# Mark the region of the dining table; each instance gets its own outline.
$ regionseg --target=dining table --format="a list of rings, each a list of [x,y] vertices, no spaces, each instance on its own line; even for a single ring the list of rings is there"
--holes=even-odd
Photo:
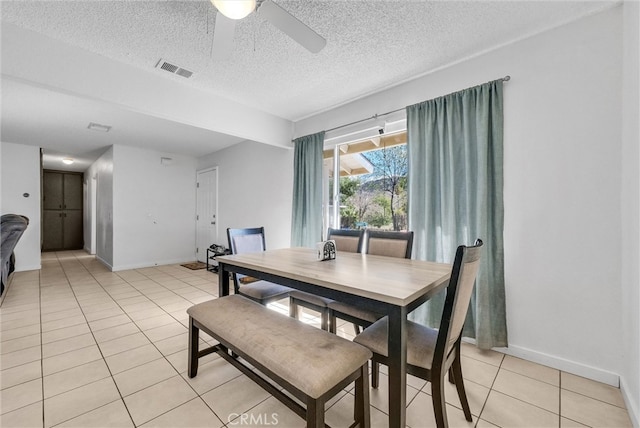
[[[320,261],[316,249],[308,248],[283,248],[258,252],[222,256],[217,258],[219,269],[219,296],[230,295],[230,273],[237,273],[283,285],[320,296],[350,304],[388,317],[388,337],[389,427],[402,428],[406,427],[406,403],[407,315],[447,286],[451,271],[451,264],[337,251],[335,259]]]

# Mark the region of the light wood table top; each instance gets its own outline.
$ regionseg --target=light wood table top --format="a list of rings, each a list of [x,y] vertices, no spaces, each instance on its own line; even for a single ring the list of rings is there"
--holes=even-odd
[[[218,262],[251,269],[304,282],[402,307],[406,307],[412,302],[428,293],[431,289],[438,288],[448,280],[451,272],[451,265],[447,264],[354,253],[338,252],[335,260],[317,261],[316,250],[307,248],[287,248],[254,253],[249,253],[217,257]]]

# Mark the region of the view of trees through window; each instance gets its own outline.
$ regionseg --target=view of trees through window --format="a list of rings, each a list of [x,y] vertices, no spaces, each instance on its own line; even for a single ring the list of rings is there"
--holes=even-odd
[[[401,231],[407,229],[407,179],[408,165],[406,143],[389,147],[382,147],[359,153],[369,164],[370,173],[355,175],[348,175],[340,177],[340,228],[370,228]]]

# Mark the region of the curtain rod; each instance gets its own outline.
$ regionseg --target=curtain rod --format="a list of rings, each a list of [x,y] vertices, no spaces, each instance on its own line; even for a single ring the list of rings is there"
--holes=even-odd
[[[356,124],[381,117],[394,113],[407,109],[405,107],[397,109],[380,114],[376,114],[370,117],[358,120],[345,124],[331,128],[324,132],[330,132],[336,130]],[[511,77],[508,75],[504,77],[496,80],[501,80],[504,82],[509,81]]]

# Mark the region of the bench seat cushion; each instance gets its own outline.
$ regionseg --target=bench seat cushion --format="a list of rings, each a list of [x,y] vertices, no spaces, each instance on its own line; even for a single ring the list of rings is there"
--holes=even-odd
[[[188,314],[200,324],[208,328],[224,342],[228,343],[232,349],[246,354],[281,378],[312,398],[320,397],[366,363],[372,356],[371,351],[362,346],[278,313],[239,295],[231,295],[198,304],[187,310]]]

